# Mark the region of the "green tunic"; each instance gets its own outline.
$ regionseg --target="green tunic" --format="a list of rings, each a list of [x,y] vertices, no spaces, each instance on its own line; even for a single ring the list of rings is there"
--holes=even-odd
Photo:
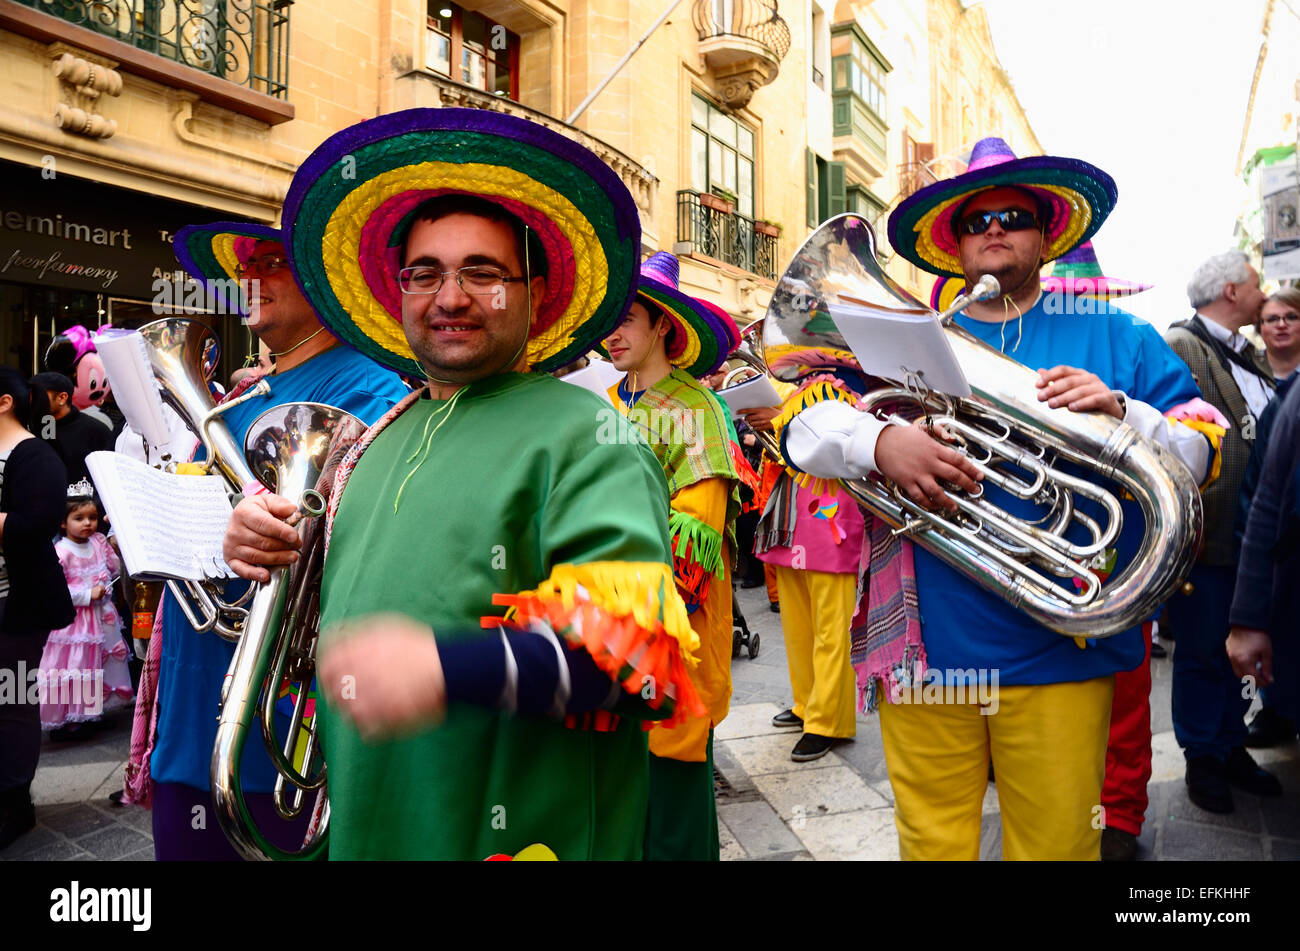
[[[419,460],[430,416],[445,403],[423,398],[381,432],[359,461],[339,502],[323,579],[321,627],[376,612],[398,611],[431,625],[439,638],[500,636],[479,626],[480,617],[500,615],[491,595],[534,589],[560,563],[669,562],[668,497],[663,474],[650,449],[595,395],[544,375],[507,374],[468,386],[432,439],[430,452],[402,492],[399,512],[393,513],[398,488]],[[640,859],[647,800],[647,741],[640,720],[624,717],[612,733],[573,729],[552,720],[513,716],[477,705],[451,704],[440,726],[396,741],[368,744],[328,705],[323,714],[331,806],[330,858],[480,859],[542,842],[563,859]]]

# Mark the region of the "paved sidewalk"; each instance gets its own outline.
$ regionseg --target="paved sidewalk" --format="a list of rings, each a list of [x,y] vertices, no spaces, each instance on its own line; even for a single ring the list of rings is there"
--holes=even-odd
[[[858,738],[812,763],[796,764],[788,756],[800,734],[771,727],[770,717],[791,704],[780,616],[769,611],[763,588],[737,592],[750,629],[760,636],[760,655],[751,661],[745,654],[733,661],[734,690],[730,716],[716,731],[715,759],[720,777],[718,800],[723,860],[898,859],[891,795],[877,719],[858,717]],[[1256,759],[1276,774],[1286,789],[1282,799],[1260,799],[1235,790],[1236,812],[1222,817],[1192,806],[1185,793],[1182,755],[1173,738],[1170,713],[1171,659],[1153,661],[1153,775],[1149,788],[1151,801],[1141,841],[1141,859],[1300,860],[1300,745],[1255,752]],[[45,742],[33,792],[39,826],[0,853],[4,860],[55,860],[152,859],[151,813],[141,808],[112,806],[106,796],[119,787],[130,740],[130,720],[121,712],[112,727],[80,743]],[[981,857],[992,860],[1000,857],[1000,832],[996,786],[991,784],[985,797]]]
[[[788,756],[800,733],[771,727],[770,717],[791,704],[780,616],[769,611],[764,588],[738,591],[738,599],[751,630],[760,634],[760,655],[751,661],[745,653],[733,661],[733,699],[730,715],[716,731],[715,762],[723,780],[719,785],[719,816],[724,859],[898,859],[898,846],[878,719],[859,716],[857,738],[812,763],[794,763]],[[1150,803],[1140,842],[1140,859],[1300,860],[1300,747],[1296,744],[1252,752],[1256,760],[1278,776],[1286,791],[1281,799],[1261,799],[1234,789],[1235,812],[1220,816],[1198,809],[1186,797],[1182,754],[1173,737],[1170,706],[1173,643],[1170,658],[1153,660],[1152,721],[1153,735],[1153,774],[1148,788]],[[1000,859],[1001,838],[996,786],[991,784],[985,798],[981,858]]]

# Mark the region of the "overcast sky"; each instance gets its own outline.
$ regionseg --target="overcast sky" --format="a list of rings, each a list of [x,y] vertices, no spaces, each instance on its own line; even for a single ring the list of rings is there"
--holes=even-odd
[[[1120,303],[1161,329],[1190,314],[1184,289],[1190,272],[1205,257],[1233,246],[1233,226],[1246,193],[1234,174],[1246,105],[1259,48],[1263,0],[984,0],[996,49],[1046,153],[1084,159],[1107,171],[1118,183],[1117,207],[1092,241],[1107,276],[1154,283],[1155,288]]]

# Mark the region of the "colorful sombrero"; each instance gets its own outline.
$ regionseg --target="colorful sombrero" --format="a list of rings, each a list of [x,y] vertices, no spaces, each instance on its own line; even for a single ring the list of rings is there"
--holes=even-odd
[[[401,294],[397,280],[403,241],[413,210],[427,199],[449,193],[471,194],[494,202],[524,221],[539,237],[549,266],[545,295],[534,318],[527,354],[531,368],[546,372],[574,361],[610,332],[633,301],[641,228],[634,200],[617,175],[591,151],[537,123],[484,109],[409,109],[360,123],[331,136],[308,157],[293,179],[285,204],[284,220],[290,223],[289,255],[296,277],[322,321],[336,336],[385,365],[407,375],[424,376],[401,327]]]
[[[1043,255],[1045,262],[1061,257],[1094,235],[1114,207],[1118,192],[1113,179],[1101,169],[1080,160],[1053,156],[1036,156],[1018,159],[1001,138],[984,138],[975,144],[967,172],[926,187],[903,200],[889,217],[888,228],[890,243],[903,258],[929,272],[944,276],[963,276],[953,224],[953,213],[976,193],[1000,186],[1015,186],[1035,193],[1052,210]]]
[[[719,366],[708,372],[715,372],[735,350],[739,346],[741,339],[740,330],[733,317],[720,306],[710,301],[700,299],[701,303],[706,307],[714,319],[715,328],[720,329],[719,342],[720,346]]]
[[[1104,276],[1091,241],[1086,241],[1077,248],[1056,260],[1050,275],[1042,280],[1044,291],[1059,291],[1075,296],[1085,296],[1103,300],[1108,300],[1139,293],[1152,288],[1152,284],[1140,283]]]
[[[209,282],[214,294],[225,304],[239,312],[239,302],[226,300],[226,291],[234,286],[225,282],[239,280],[235,268],[249,259],[259,241],[284,241],[284,236],[280,229],[256,223],[228,221],[182,227],[173,237],[174,252],[183,269],[190,275],[201,282]]]
[[[1106,301],[1138,293],[1150,289],[1153,285],[1110,278],[1103,275],[1091,241],[1087,241],[1069,253],[1056,260],[1051,274],[1040,279],[1044,292],[1062,292],[1074,296]],[[942,277],[935,280],[930,299],[931,308],[940,313],[946,310],[964,290],[965,282],[963,278]]]
[[[687,295],[679,289],[680,263],[672,253],[660,251],[653,254],[641,265],[637,296],[655,305],[667,315],[675,331],[670,337],[667,355],[670,363],[697,378],[708,375],[720,367],[733,348],[732,337],[739,343],[739,333],[734,323],[725,312],[703,300]]]

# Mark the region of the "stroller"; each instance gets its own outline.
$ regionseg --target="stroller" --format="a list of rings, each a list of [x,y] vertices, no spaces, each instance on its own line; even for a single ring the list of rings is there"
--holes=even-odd
[[[733,634],[732,655],[733,659],[740,656],[742,647],[746,649],[750,659],[755,659],[758,655],[760,644],[760,635],[756,633],[751,633],[737,599],[735,591],[733,588]]]

